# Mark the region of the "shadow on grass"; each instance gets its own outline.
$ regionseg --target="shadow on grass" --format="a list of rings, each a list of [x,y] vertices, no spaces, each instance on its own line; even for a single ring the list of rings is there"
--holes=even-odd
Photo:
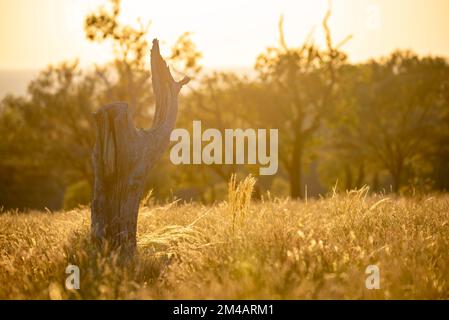
[[[68,243],[64,248],[64,261],[61,261],[61,268],[60,277],[55,277],[55,284],[49,288],[50,299],[128,299],[137,298],[139,292],[143,290],[151,290],[157,282],[163,271],[170,264],[170,258],[162,252],[157,252],[140,247],[134,255],[125,254],[119,249],[110,248],[107,244],[99,245],[92,242],[90,238],[89,230],[82,230],[74,233]],[[70,273],[64,273],[68,265],[74,265],[78,267],[80,272],[80,290],[69,290],[64,287]]]

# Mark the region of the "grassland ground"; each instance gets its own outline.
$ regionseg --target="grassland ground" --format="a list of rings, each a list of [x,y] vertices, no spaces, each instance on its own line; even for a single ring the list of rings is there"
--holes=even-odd
[[[117,253],[109,250],[100,251],[91,245],[89,238],[89,209],[85,208],[64,212],[32,212],[26,213],[4,212],[0,216],[0,299],[233,299],[449,299],[449,195],[405,197],[368,196],[363,190],[305,202],[285,199],[271,199],[250,203],[244,199],[235,199],[210,206],[174,203],[160,206],[143,206],[140,211],[138,229],[138,252],[133,260],[123,261]],[[64,270],[70,263],[80,267],[80,290],[67,290],[64,285],[67,275]],[[378,265],[380,272],[380,290],[369,290],[365,287],[366,269],[370,265]],[[234,205],[240,201],[247,202],[240,205]]]

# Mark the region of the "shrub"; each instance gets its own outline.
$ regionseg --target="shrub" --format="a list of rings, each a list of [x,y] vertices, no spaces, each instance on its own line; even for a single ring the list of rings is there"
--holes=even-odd
[[[87,205],[91,202],[92,192],[90,184],[84,180],[73,184],[67,187],[64,195],[63,206],[65,210],[69,210],[74,208],[80,205]]]

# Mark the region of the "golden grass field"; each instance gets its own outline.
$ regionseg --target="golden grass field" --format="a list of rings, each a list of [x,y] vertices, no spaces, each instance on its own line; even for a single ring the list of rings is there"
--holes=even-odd
[[[252,182],[246,181],[247,185],[234,186],[229,195],[229,200],[209,207],[196,204],[180,204],[176,202],[161,206],[153,205],[142,206],[139,217],[138,234],[139,252],[133,261],[122,261],[118,255],[107,251],[99,252],[89,242],[89,208],[83,208],[67,212],[40,212],[20,213],[8,212],[0,214],[0,299],[330,299],[449,299],[449,196],[416,196],[412,198],[390,197],[375,195],[367,196],[367,189],[341,194],[335,194],[323,199],[304,201],[273,199],[249,203],[248,190]],[[79,265],[81,273],[81,289],[72,291],[64,289],[67,264]],[[379,266],[381,274],[381,290],[369,290],[365,289],[366,267],[372,264]]]

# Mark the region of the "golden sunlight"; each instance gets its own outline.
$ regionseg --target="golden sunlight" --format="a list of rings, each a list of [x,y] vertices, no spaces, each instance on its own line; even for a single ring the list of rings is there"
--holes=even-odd
[[[245,319],[259,315],[272,320],[302,314],[305,300],[449,300],[449,80],[449,0],[0,0],[0,300],[20,299],[151,300],[141,305],[152,319],[192,318],[214,319],[221,315]],[[314,314],[327,309],[312,306]]]
[[[287,42],[291,45],[300,45],[312,30],[318,42],[322,39],[319,28],[328,5],[328,0],[239,1],[235,0],[216,2],[202,0],[153,2],[134,0],[123,0],[120,21],[135,25],[138,18],[144,23],[152,22],[148,37],[160,38],[163,53],[184,31],[192,32],[199,49],[205,53],[203,62],[206,67],[242,67],[251,68],[258,53],[266,47],[278,43],[277,26],[280,15],[284,15]],[[84,15],[108,1],[104,0],[77,1],[73,0],[18,0],[14,1],[0,0],[0,42],[9,44],[0,51],[0,69],[38,69],[57,61],[79,58],[82,65],[87,66],[93,63],[102,63],[112,58],[110,45],[88,43],[83,32]],[[330,22],[336,42],[351,34],[355,37],[344,47],[353,61],[360,61],[374,56],[387,54],[398,47],[406,47],[420,53],[449,54],[449,42],[441,40],[449,26],[445,13],[449,8],[449,2],[444,0],[421,1],[417,0],[408,1],[406,11],[402,1],[373,0],[333,0],[333,14]],[[11,25],[16,29],[11,32]]]

